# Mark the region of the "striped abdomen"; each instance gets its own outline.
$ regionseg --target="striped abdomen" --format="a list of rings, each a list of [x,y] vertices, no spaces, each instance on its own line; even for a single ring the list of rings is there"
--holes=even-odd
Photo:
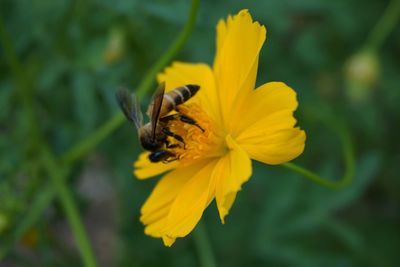
[[[178,105],[182,104],[188,100],[196,94],[200,88],[200,86],[196,85],[184,85],[186,86],[179,87],[175,89],[164,94],[164,96],[162,106],[160,113],[160,117],[167,115],[171,110],[175,109]]]

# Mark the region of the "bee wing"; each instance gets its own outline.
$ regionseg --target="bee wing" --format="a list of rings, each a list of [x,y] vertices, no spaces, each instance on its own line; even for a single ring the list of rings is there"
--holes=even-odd
[[[165,82],[162,82],[158,87],[152,98],[152,108],[149,114],[151,120],[152,140],[154,140],[157,126],[163,101],[165,89]]]
[[[138,128],[143,126],[143,114],[140,108],[140,105],[138,99],[136,95],[133,95],[133,105],[135,109],[134,113],[137,119],[137,124],[138,126],[135,126]]]
[[[138,129],[143,126],[143,117],[142,113],[140,109],[140,106],[135,95],[131,96],[130,92],[126,89],[124,88],[120,88],[116,93],[116,98],[118,103],[126,118],[130,121],[134,123],[137,129]]]

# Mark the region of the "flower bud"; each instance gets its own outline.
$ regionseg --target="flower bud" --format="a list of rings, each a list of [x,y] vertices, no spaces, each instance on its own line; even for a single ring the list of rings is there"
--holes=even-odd
[[[123,55],[125,51],[125,36],[123,32],[119,29],[114,29],[110,31],[108,42],[103,55],[104,61],[107,64],[112,64],[119,60]]]
[[[9,224],[9,222],[8,218],[5,213],[0,212],[0,234],[5,231]]]
[[[378,58],[376,54],[370,51],[362,51],[357,53],[350,58],[346,64],[345,68],[345,72],[347,87],[347,95],[351,101],[356,102],[362,102],[366,100],[371,94],[371,90],[378,80],[380,68]]]

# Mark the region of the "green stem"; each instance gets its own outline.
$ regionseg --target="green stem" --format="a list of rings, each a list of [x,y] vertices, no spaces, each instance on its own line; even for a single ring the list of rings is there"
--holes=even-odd
[[[76,204],[73,197],[70,192],[63,178],[65,170],[61,169],[55,162],[54,157],[46,147],[43,153],[44,166],[47,172],[51,178],[55,190],[64,210],[64,212],[71,227],[85,266],[88,267],[93,267],[97,266],[96,262],[91,246],[89,239],[87,235],[83,224],[80,217]]]
[[[61,157],[61,162],[65,165],[69,165],[73,163],[80,158],[85,155],[89,152],[116,129],[125,121],[125,117],[123,116],[122,111],[116,114],[93,133],[81,142],[74,146]]]
[[[96,267],[96,262],[88,239],[72,196],[69,191],[64,181],[62,172],[56,163],[54,155],[51,154],[45,143],[37,120],[33,98],[33,88],[27,79],[12,42],[1,19],[0,20],[0,41],[6,55],[6,59],[11,67],[11,71],[13,75],[25,113],[28,116],[29,122],[28,136],[30,141],[29,145],[35,155],[39,152],[43,153],[44,166],[49,175],[52,179],[54,186],[63,207],[66,215],[76,239],[81,254],[86,267]],[[33,207],[34,209],[27,221],[21,224],[21,228],[17,228],[13,237],[18,238],[22,236],[31,224],[35,222],[41,210],[45,208],[44,204],[48,204],[53,197],[54,193],[48,193],[38,200],[38,206]],[[37,151],[40,146],[45,147],[45,150]],[[26,160],[30,160],[28,154]],[[6,254],[2,253],[1,258]],[[16,238],[13,242],[17,242]]]
[[[375,51],[379,49],[382,45],[384,41],[394,29],[400,17],[400,0],[392,0],[387,7],[383,14],[381,18],[371,31],[367,39],[366,45],[366,49],[370,49]]]
[[[206,227],[203,221],[200,221],[197,225],[195,230],[193,232],[193,237],[201,263],[201,267],[217,267],[216,263],[211,246],[208,236],[207,232]]]
[[[38,194],[31,204],[28,210],[18,222],[16,225],[8,243],[4,246],[0,248],[0,263],[4,258],[15,246],[18,242],[24,235],[40,218],[42,216],[43,212],[52,202],[55,196],[55,191],[51,183],[46,185],[40,190],[40,194]]]
[[[354,153],[352,144],[350,136],[348,132],[344,127],[335,125],[337,126],[334,127],[341,141],[345,166],[345,172],[342,178],[338,180],[331,180],[323,177],[301,166],[297,165],[293,163],[285,163],[279,166],[284,167],[303,176],[316,183],[322,186],[328,187],[333,189],[337,189],[342,188],[350,183],[353,179],[355,170],[355,166]]]
[[[24,113],[27,115],[29,123],[29,144],[27,144],[28,152],[38,153],[34,150],[39,147],[39,128],[36,122],[37,121],[35,116],[32,98],[33,93],[25,74],[21,63],[14,48],[12,40],[6,29],[2,19],[0,17],[0,43],[4,51],[4,56],[9,65],[16,87],[16,91],[20,99],[22,108],[24,109]],[[12,240],[9,246],[3,250],[0,256],[0,261],[12,247],[26,232],[39,218],[45,207],[47,207],[49,203],[48,199],[50,198],[50,194],[40,194],[35,201],[24,218],[18,225],[12,235]]]
[[[87,236],[80,218],[77,208],[65,182],[67,175],[67,170],[63,170],[63,173],[56,164],[53,157],[47,149],[44,154],[45,163],[44,163],[46,170],[51,178],[53,185],[49,185],[45,186],[33,203],[27,213],[16,227],[12,237],[13,241],[6,247],[4,247],[0,253],[0,262],[8,252],[12,249],[12,245],[17,243],[21,238],[40,218],[40,216],[43,212],[52,202],[57,193],[71,228],[78,245],[82,258],[86,267],[96,266],[95,258],[92,252],[89,240]]]
[[[191,7],[188,19],[182,31],[181,32],[170,46],[167,51],[167,52],[163,54],[159,60],[151,67],[139,85],[136,91],[137,96],[140,97],[144,96],[149,90],[153,86],[157,73],[173,59],[181,49],[186,42],[195,24],[200,0],[192,0]]]
[[[14,77],[16,83],[19,85],[18,88],[20,90],[21,98],[27,100],[23,93],[27,90],[27,85],[22,67],[16,55],[16,52],[14,48],[10,37],[3,22],[2,18],[0,18],[0,43],[4,50],[3,54],[10,66],[11,71]]]
[[[33,109],[32,92],[30,84],[25,74],[21,63],[17,56],[13,43],[10,36],[7,31],[2,19],[0,17],[0,44],[4,50],[4,56],[10,67],[11,72],[16,86],[16,91],[21,101],[26,115],[27,115],[29,123],[30,138],[29,139],[29,149],[33,150],[33,149],[37,148],[37,142],[39,129],[37,124],[35,123],[36,119]]]
[[[61,200],[65,211],[68,212],[68,219],[72,226],[76,236],[79,237],[78,242],[79,247],[84,249],[85,257],[85,262],[91,266],[95,263],[88,241],[78,214],[72,198],[66,186],[65,182],[67,174],[65,173],[61,174],[56,172],[56,166],[53,158],[47,157],[47,170],[51,172],[53,181],[57,186],[57,190],[62,192]],[[172,60],[185,43],[194,26],[195,21],[199,4],[199,0],[193,0],[188,21],[181,33],[170,47],[166,53],[147,73],[138,88],[138,94],[142,96],[151,89],[152,82],[157,72],[161,70],[168,62]],[[68,151],[60,160],[65,165],[71,164],[86,154],[122,124],[125,119],[121,112],[115,115],[95,132],[91,135]],[[50,205],[56,194],[52,186],[47,186],[41,193],[41,197],[38,197],[35,201],[22,222],[18,226],[13,236],[15,242],[20,239],[23,235],[33,224],[37,222],[41,213]],[[22,81],[23,72],[4,27],[0,20],[0,37],[5,51],[17,81]],[[4,257],[8,250],[1,252],[0,258]],[[25,97],[28,94],[20,94]]]
[[[354,174],[354,155],[351,141],[348,132],[342,127],[337,127],[338,132],[342,142],[344,160],[345,164],[345,172],[342,178],[335,181],[324,178],[305,168],[292,163],[287,163],[280,165],[307,178],[318,184],[335,189],[344,187],[352,181]],[[364,46],[363,50],[367,50],[375,52],[382,46],[385,40],[395,28],[400,18],[400,0],[392,0],[386,8],[380,19],[373,28],[370,33]]]
[[[137,88],[136,93],[138,97],[143,97],[152,87],[157,73],[173,59],[183,46],[187,40],[195,24],[195,23],[200,0],[192,0],[190,12],[187,22],[181,32],[167,50],[153,66],[149,70]],[[120,111],[98,129],[96,131],[74,146],[62,156],[62,163],[70,164],[82,157],[88,153],[115,130],[125,121]]]

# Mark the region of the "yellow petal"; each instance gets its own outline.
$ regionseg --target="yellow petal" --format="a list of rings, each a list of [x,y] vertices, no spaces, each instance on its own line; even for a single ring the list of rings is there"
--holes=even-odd
[[[165,229],[167,225],[167,221],[168,215],[171,209],[171,206],[181,191],[192,177],[194,177],[196,173],[206,165],[206,162],[199,162],[183,168],[178,168],[165,175],[157,184],[149,197],[141,208],[141,221],[145,226],[145,233],[151,236],[160,238],[163,237],[164,242],[172,245],[174,238],[169,238],[166,236]]]
[[[145,230],[145,234],[155,237],[162,238],[165,246],[171,246],[178,237],[183,237],[190,233],[201,218],[203,212],[215,196],[215,186],[216,181],[212,179],[212,172],[216,164],[216,160],[205,160],[183,168],[178,168],[164,176],[156,186],[152,193],[143,206],[141,210],[142,215],[140,219],[142,223],[146,225]]]
[[[230,150],[227,154],[219,160],[213,172],[213,179],[217,181],[216,190],[216,199],[221,221],[224,223],[224,218],[228,213],[235,199],[237,193],[241,188],[242,184],[250,178],[252,170],[251,165],[251,161],[246,152],[234,141],[229,134],[226,138],[227,145]]]
[[[165,69],[163,73],[159,74],[157,78],[159,82],[166,81],[166,91],[169,91],[181,86],[188,84],[196,84],[200,86],[199,92],[191,99],[187,103],[193,101],[198,103],[203,109],[215,122],[219,122],[220,118],[219,117],[216,87],[213,73],[209,66],[205,64],[192,64],[180,62],[174,62],[171,66]]]
[[[264,132],[263,131],[268,125],[257,124],[260,129],[253,127],[253,131],[248,131],[243,134],[243,139],[238,138],[238,142],[245,151],[249,154],[251,158],[267,164],[279,164],[290,161],[300,155],[304,149],[306,136],[304,131],[297,128],[277,130],[273,132],[268,131]]]
[[[253,22],[252,18],[247,10],[242,10],[237,15],[228,17],[227,22],[221,20],[217,26],[217,50],[214,62],[214,70],[216,82],[219,93],[222,110],[225,125],[229,130],[231,118],[234,118],[237,114],[233,112],[237,107],[242,106],[242,102],[246,97],[254,88],[258,64],[258,58],[259,52],[266,38],[266,29],[257,22]]]
[[[188,181],[180,191],[171,207],[171,209],[168,216],[167,223],[164,234],[170,238],[184,237],[191,232],[200,219],[205,209],[214,197],[215,193],[215,181],[211,179],[213,170],[216,164],[216,160],[211,160],[202,168],[197,170],[196,174]]]
[[[139,155],[139,156],[138,160],[133,164],[134,168],[133,174],[139,179],[147,179],[165,172],[175,168],[177,167],[179,163],[178,161],[174,161],[166,164],[161,162],[157,163],[152,163],[148,158],[149,152],[144,152]]]
[[[175,242],[176,238],[170,237],[165,235],[165,236],[162,237],[164,245],[168,247],[173,246],[171,245]]]
[[[240,135],[242,131],[249,131],[249,129],[254,124],[258,124],[254,127],[261,128],[257,125],[265,125],[264,129],[269,129],[272,125],[270,124],[277,125],[281,119],[281,123],[287,123],[287,128],[291,128],[295,123],[292,113],[296,109],[298,105],[295,91],[282,82],[269,82],[259,87],[248,95],[244,106],[241,110],[240,120],[235,120],[232,135],[236,136]],[[287,114],[287,116],[282,117],[282,113]],[[280,115],[275,113],[281,113]]]
[[[293,116],[293,112],[297,107],[296,93],[289,87],[283,83],[279,82],[273,82],[264,84],[253,92],[246,101],[249,103],[247,112],[243,115],[242,120],[238,120],[236,124],[236,139],[240,146],[247,151],[251,158],[269,164],[280,164],[291,160],[295,158],[303,152],[306,138],[305,132],[297,128],[293,128],[296,122]]]

